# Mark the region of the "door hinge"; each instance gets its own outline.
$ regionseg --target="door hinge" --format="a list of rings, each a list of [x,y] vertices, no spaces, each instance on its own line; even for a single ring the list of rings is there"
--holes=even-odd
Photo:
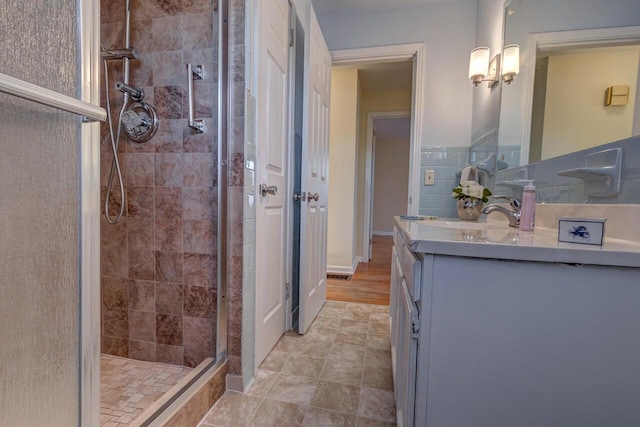
[[[415,314],[416,315],[412,315],[411,323],[412,333],[412,338],[417,338],[419,337],[420,327],[420,320],[419,315]]]
[[[294,28],[290,28],[289,31],[289,46],[292,47],[294,46],[295,42],[295,32]]]
[[[286,300],[290,299],[291,292],[291,288],[289,283],[286,283],[286,291],[285,298]]]

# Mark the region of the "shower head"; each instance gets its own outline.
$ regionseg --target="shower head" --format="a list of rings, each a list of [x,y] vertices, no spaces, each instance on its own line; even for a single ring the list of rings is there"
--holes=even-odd
[[[135,48],[122,48],[118,49],[108,50],[102,49],[101,56],[103,60],[116,60],[125,58],[132,59],[138,59],[138,53]]]

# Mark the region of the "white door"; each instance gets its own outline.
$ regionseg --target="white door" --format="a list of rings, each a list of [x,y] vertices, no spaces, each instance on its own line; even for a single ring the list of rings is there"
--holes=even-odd
[[[256,1],[258,22],[258,64],[260,72],[257,84],[257,108],[256,112],[257,130],[256,142],[257,152],[256,180],[257,184],[256,241],[256,304],[255,359],[257,368],[285,331],[286,300],[285,302],[287,233],[286,215],[288,128],[288,52],[289,0]],[[264,183],[269,191],[261,192],[260,187]]]
[[[304,131],[302,157],[302,190],[308,196],[302,201],[301,216],[301,272],[299,333],[305,333],[326,300],[326,268],[327,234],[329,132],[330,81],[331,73],[331,58],[313,9],[310,9],[307,63],[305,69],[305,96]]]

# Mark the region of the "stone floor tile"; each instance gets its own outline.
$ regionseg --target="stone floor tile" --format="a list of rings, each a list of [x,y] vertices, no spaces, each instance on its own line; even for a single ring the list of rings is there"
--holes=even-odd
[[[317,379],[292,375],[288,375],[281,373],[273,384],[265,398],[286,402],[298,404],[309,405],[314,395],[316,389]]]
[[[249,424],[250,427],[296,427],[302,424],[308,406],[293,404],[295,403],[282,402],[268,399],[264,399],[262,403],[257,410],[253,418]],[[234,426],[237,424],[228,424],[228,426]]]
[[[390,422],[375,420],[370,419],[362,417],[357,417],[356,426],[357,427],[395,427],[398,425],[394,422]]]
[[[313,407],[321,408],[349,414],[356,414],[360,392],[360,387],[319,380],[316,391],[311,403]]]
[[[344,360],[355,361],[361,361],[365,353],[365,347],[359,346],[354,344],[338,342],[334,342],[329,353],[329,358],[336,358]]]
[[[239,427],[246,426],[260,405],[263,399],[258,397],[250,396],[239,393],[227,391],[223,395],[216,403],[206,417],[203,422],[216,426],[222,427],[235,426]]]
[[[288,358],[291,354],[289,352],[277,351],[275,349],[270,352],[262,363],[259,368],[260,369],[277,372],[281,371]]]
[[[316,358],[302,354],[292,354],[287,361],[281,372],[285,374],[302,376],[316,378],[320,376],[326,359],[322,358]]]
[[[331,343],[333,342],[338,332],[337,329],[321,327],[314,325],[312,325],[304,335],[304,338],[313,340]]]
[[[367,341],[367,334],[362,332],[339,330],[336,337],[335,342],[341,342],[348,343],[362,346],[366,345]]]
[[[365,387],[377,388],[392,391],[394,390],[393,379],[393,372],[391,368],[365,366],[362,377],[362,386]]]
[[[169,365],[161,363],[141,361],[103,354],[101,354],[101,425],[104,427],[110,424],[120,427],[127,426],[148,407],[163,396],[166,392],[188,374],[193,369],[185,367]]]
[[[271,371],[263,369],[259,369],[254,380],[249,389],[247,390],[246,394],[254,396],[263,397],[268,391],[271,387],[275,381],[278,375],[278,372]]]
[[[367,339],[367,347],[390,351],[391,349],[390,337],[385,335],[368,334]]]
[[[356,423],[356,416],[315,408],[309,408],[302,423],[302,427],[355,427]]]
[[[367,348],[365,356],[365,366],[375,367],[386,368],[390,367],[392,363],[390,350],[383,350],[372,348]]]
[[[366,387],[362,387],[360,391],[359,402],[357,414],[358,416],[380,421],[392,422],[396,421],[395,412],[395,400],[393,391],[384,390]]]
[[[323,380],[353,385],[360,386],[362,381],[363,365],[363,361],[344,360],[337,358],[329,358],[326,362],[320,378]]]

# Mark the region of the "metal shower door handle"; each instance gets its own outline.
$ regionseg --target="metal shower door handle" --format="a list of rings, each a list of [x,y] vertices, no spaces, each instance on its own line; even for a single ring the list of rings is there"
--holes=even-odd
[[[263,183],[262,183],[260,187],[261,194],[264,198],[265,197],[269,194],[274,195],[276,195],[278,190],[276,185],[268,186],[267,184]]]
[[[194,119],[194,108],[195,101],[193,91],[193,80],[202,80],[204,75],[203,65],[198,65],[192,66],[192,64],[187,64],[188,94],[188,126],[194,130],[194,132],[200,134],[204,133],[205,129],[203,120]]]
[[[317,193],[313,193],[309,192],[307,195],[307,202],[310,202],[311,200],[318,201],[319,199],[319,194]]]

